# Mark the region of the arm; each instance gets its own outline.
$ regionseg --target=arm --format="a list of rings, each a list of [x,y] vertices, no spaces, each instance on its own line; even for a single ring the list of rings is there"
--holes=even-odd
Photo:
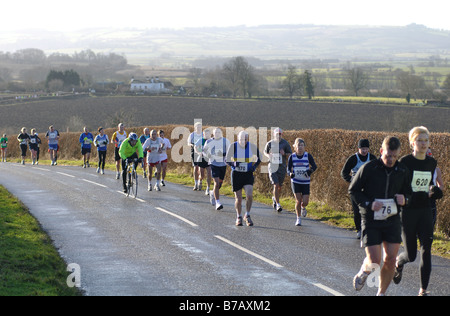
[[[347,160],[342,170],[341,171],[341,176],[346,182],[350,183],[352,179],[351,175],[351,171],[352,169],[356,164],[356,157],[355,155],[351,155]]]

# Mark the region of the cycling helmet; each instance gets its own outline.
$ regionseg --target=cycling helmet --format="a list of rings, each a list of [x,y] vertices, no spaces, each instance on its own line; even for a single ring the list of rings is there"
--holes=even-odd
[[[137,134],[133,133],[132,132],[129,136],[130,141],[131,140],[133,140],[137,141],[138,139],[138,138]]]

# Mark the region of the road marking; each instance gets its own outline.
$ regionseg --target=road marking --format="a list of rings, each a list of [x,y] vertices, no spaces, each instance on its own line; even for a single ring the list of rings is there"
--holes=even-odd
[[[234,247],[263,261],[270,264],[271,265],[278,268],[283,268],[283,266],[271,260],[266,258],[247,249],[239,245],[232,242],[227,239],[217,235],[213,236],[221,240],[226,243]]]
[[[156,207],[156,209],[160,211],[170,215],[181,220],[194,227],[198,227],[198,225],[180,216],[176,214],[159,207]]]
[[[80,179],[82,180],[89,183],[102,187],[107,188],[107,186],[101,184],[91,181],[84,179]]]
[[[75,178],[75,176],[61,172],[55,172],[57,173],[68,177]]]
[[[142,199],[138,198],[135,198],[136,200],[142,203],[146,203],[146,201]]]
[[[330,293],[335,296],[345,296],[345,295],[326,286],[320,283],[313,283],[311,284],[325,291]]]
[[[36,167],[33,168],[35,169],[49,172],[50,170],[42,168]]]

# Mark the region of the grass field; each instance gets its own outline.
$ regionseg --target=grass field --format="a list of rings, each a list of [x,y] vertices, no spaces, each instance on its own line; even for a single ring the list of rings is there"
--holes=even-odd
[[[82,294],[77,289],[68,287],[66,281],[69,274],[66,270],[66,265],[59,255],[46,233],[42,231],[38,222],[18,200],[7,192],[4,187],[0,186],[0,226],[0,296],[78,296]]]

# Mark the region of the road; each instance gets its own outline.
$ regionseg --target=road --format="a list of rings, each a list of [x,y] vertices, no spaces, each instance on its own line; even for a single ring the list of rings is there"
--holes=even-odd
[[[353,232],[332,227],[308,218],[304,219],[302,228],[294,226],[295,215],[289,212],[277,213],[269,206],[255,203],[252,210],[253,227],[235,227],[234,199],[225,197],[220,199],[225,209],[216,212],[203,192],[193,192],[190,187],[169,183],[159,192],[146,192],[146,181],[141,178],[138,200],[121,194],[121,181],[116,180],[111,170],[105,175],[95,174],[95,168],[35,166],[12,163],[0,163],[0,183],[25,204],[50,236],[65,262],[79,264],[82,287],[86,295],[95,296],[111,295],[190,296],[277,296],[376,295],[377,287],[368,285],[359,293],[352,288],[352,278],[359,269],[365,254]],[[434,296],[450,294],[450,260],[433,257],[433,270],[429,289]],[[405,268],[402,284],[389,287],[388,295],[415,296],[419,289],[418,259]]]

